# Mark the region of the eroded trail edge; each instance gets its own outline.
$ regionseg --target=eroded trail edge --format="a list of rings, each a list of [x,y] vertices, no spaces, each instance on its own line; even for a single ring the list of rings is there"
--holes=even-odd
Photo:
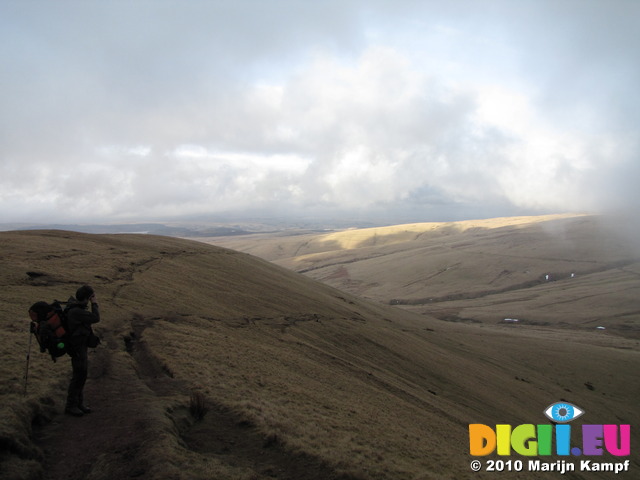
[[[278,435],[262,433],[248,418],[212,398],[200,398],[202,410],[194,413],[189,382],[178,378],[155,356],[144,339],[144,330],[153,326],[154,320],[137,315],[132,318],[129,332],[118,337],[107,338],[103,345],[91,353],[89,378],[84,392],[94,412],[79,418],[59,414],[48,424],[34,427],[34,441],[44,453],[44,480],[96,480],[122,478],[189,478],[189,468],[169,459],[163,466],[160,453],[168,441],[175,448],[184,449],[186,455],[201,456],[236,473],[233,478],[299,480],[357,480],[361,478],[340,472],[321,459],[306,452],[292,451]]]

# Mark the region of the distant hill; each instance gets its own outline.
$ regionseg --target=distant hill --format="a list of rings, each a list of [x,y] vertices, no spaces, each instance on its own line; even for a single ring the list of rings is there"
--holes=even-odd
[[[510,319],[534,325],[562,325],[587,329],[604,327],[625,336],[640,338],[640,242],[625,232],[626,225],[614,220],[596,216],[555,215],[551,216],[505,218],[447,223],[412,224],[291,237],[268,235],[227,239],[207,239],[208,242],[251,253],[356,295],[451,321],[495,323]]]
[[[572,424],[576,430],[583,423],[632,423],[632,445],[637,445],[639,341],[602,332],[492,324],[446,322],[378,302],[372,302],[247,254],[186,240],[148,235],[91,235],[60,231],[0,232],[0,314],[2,363],[0,367],[0,469],[3,479],[45,478],[98,479],[131,478],[156,479],[460,479],[495,478],[491,475],[470,471],[468,424],[473,423],[497,424],[548,423],[542,410],[563,398],[588,412]],[[91,370],[85,394],[96,411],[80,419],[61,415],[70,366],[67,356],[55,363],[32,344],[27,393],[23,396],[25,363],[29,337],[27,309],[36,300],[65,299],[85,282],[96,288],[104,320],[95,328],[104,341],[90,356]],[[557,472],[502,472],[501,478],[557,478]],[[578,472],[566,478],[610,478],[611,473]],[[638,450],[632,447],[632,474],[640,468]]]
[[[104,234],[119,234],[126,233],[158,235],[180,237],[219,236],[248,235],[250,232],[240,227],[223,225],[196,225],[192,224],[176,225],[170,225],[158,223],[131,223],[129,224],[55,224],[39,225],[17,224],[0,224],[0,231],[18,230],[21,231],[40,230],[44,229],[53,230],[63,230],[83,233]]]

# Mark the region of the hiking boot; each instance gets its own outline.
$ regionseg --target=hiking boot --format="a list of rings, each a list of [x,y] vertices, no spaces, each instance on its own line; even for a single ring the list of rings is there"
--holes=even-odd
[[[66,407],[65,410],[65,414],[68,414],[74,416],[80,417],[84,415],[84,413],[80,408],[76,407]]]
[[[92,412],[92,409],[84,405],[80,405],[78,408],[79,410],[83,412],[83,414],[88,414]]]

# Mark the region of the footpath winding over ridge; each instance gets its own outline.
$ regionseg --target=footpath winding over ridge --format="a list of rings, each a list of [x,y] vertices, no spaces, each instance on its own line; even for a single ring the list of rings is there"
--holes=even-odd
[[[247,418],[211,398],[202,398],[207,412],[200,418],[184,398],[190,382],[174,378],[172,373],[152,351],[144,338],[144,331],[161,318],[146,318],[138,313],[132,313],[130,321],[111,325],[108,330],[102,329],[102,344],[90,353],[90,371],[84,394],[93,412],[80,418],[59,413],[49,420],[34,424],[33,442],[43,451],[43,480],[109,480],[125,478],[178,478],[153,463],[159,438],[202,456],[210,455],[239,471],[255,472],[255,478],[275,478],[285,480],[361,480],[360,477],[338,472],[324,461],[304,452],[293,452],[281,443],[277,437],[265,435]],[[168,258],[175,259],[190,252],[164,253],[164,257],[132,261],[127,268],[120,268],[109,299],[104,301],[103,316],[109,316],[109,305],[122,305],[118,295],[138,277]],[[68,368],[69,359],[65,355],[56,367]],[[67,385],[60,384],[61,393]]]

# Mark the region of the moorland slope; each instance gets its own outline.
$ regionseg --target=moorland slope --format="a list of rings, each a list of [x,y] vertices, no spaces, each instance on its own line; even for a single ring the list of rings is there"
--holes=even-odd
[[[640,243],[626,220],[599,216],[550,215],[534,217],[513,217],[445,223],[427,223],[291,236],[267,235],[206,239],[211,243],[247,252],[291,269],[347,292],[449,321],[496,323],[508,318],[532,325],[562,325],[570,328],[591,329],[602,327],[623,336],[640,338]]]
[[[191,241],[144,235],[90,235],[59,231],[0,232],[2,353],[0,438],[2,478],[89,479],[137,478],[154,479],[463,479],[494,478],[494,474],[470,472],[468,423],[498,424],[547,423],[542,409],[563,398],[588,412],[581,418],[590,423],[639,423],[637,374],[639,363],[639,342],[599,331],[566,331],[547,328],[446,322],[354,296],[246,254]],[[66,356],[56,363],[32,346],[27,391],[23,377],[29,336],[27,309],[36,300],[64,299],[86,282],[97,290],[104,318],[97,329],[104,342],[90,355],[91,369],[86,391],[95,412],[80,419],[61,415],[70,368]],[[557,478],[557,473],[502,472],[501,478]],[[567,473],[566,478],[608,478],[607,473]],[[634,448],[630,474],[621,478],[634,478],[640,464]],[[640,440],[634,426],[631,445]]]

